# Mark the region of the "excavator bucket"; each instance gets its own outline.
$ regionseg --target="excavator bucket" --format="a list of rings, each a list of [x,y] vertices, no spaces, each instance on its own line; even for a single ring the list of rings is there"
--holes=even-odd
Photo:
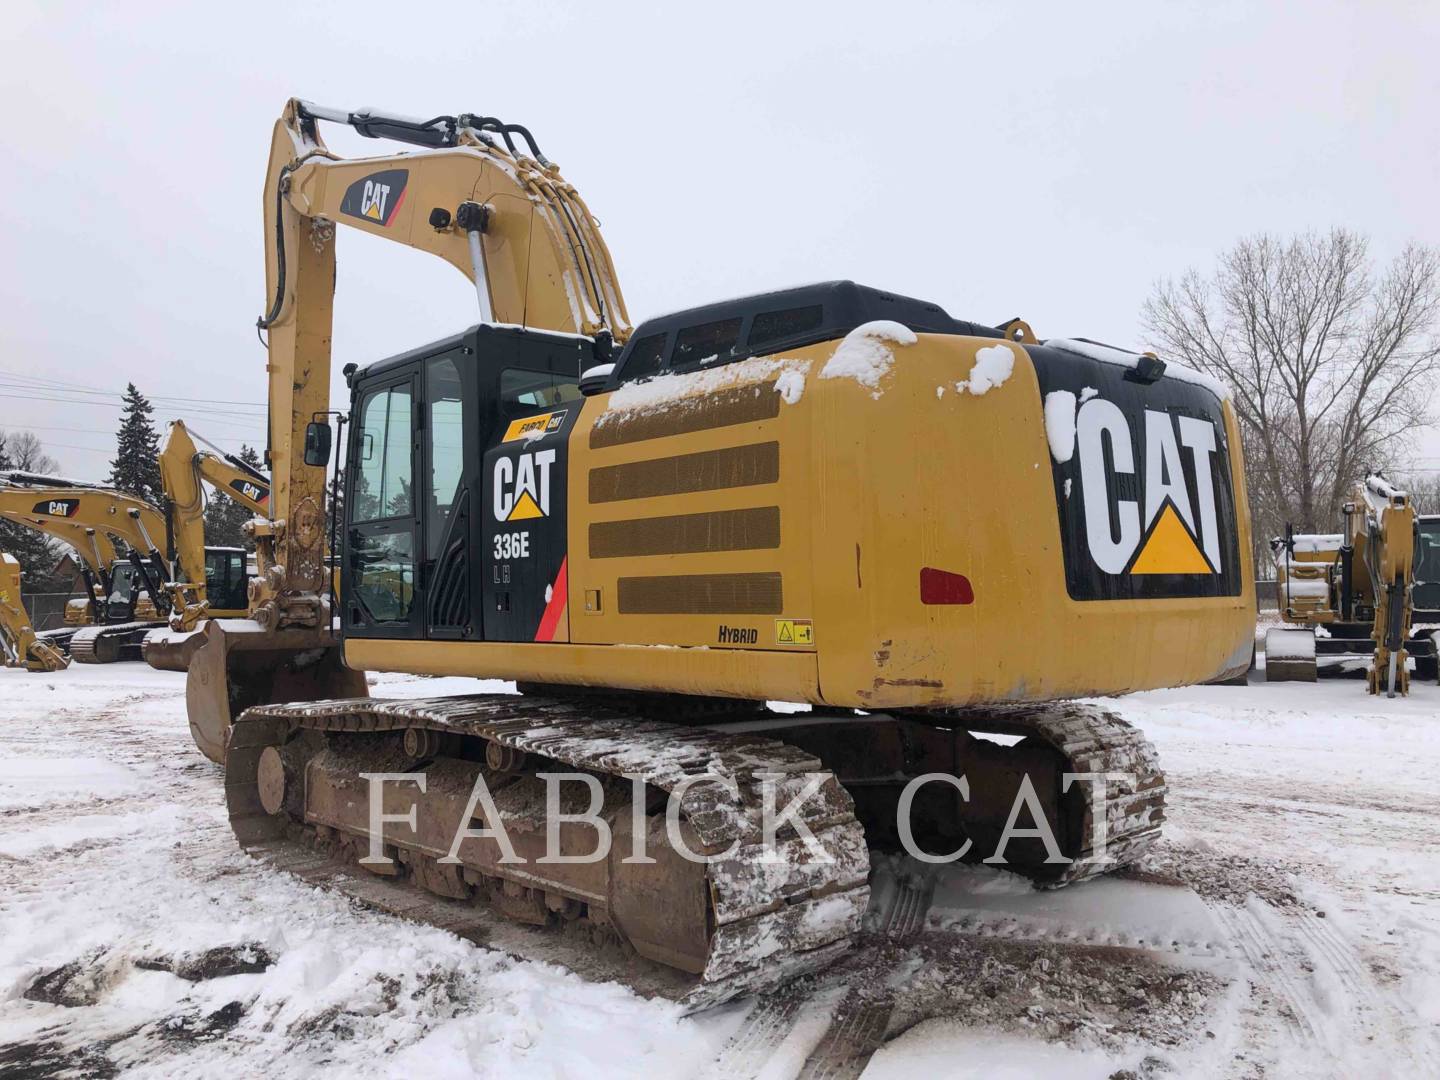
[[[308,630],[266,631],[250,620],[209,620],[201,630],[172,644],[173,654],[188,661],[186,696],[189,722],[194,743],[212,761],[223,764],[231,726],[245,709],[258,705],[368,696],[364,673],[345,668],[338,641],[331,635]],[[147,657],[155,667],[164,666],[155,662],[147,643]],[[154,658],[162,657],[158,647]]]

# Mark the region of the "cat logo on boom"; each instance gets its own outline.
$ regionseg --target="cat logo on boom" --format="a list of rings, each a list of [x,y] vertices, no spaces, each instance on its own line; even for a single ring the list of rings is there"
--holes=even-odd
[[[368,222],[387,227],[393,222],[403,202],[408,178],[408,169],[392,169],[373,173],[351,184],[347,189],[341,204],[341,212]]]
[[[268,490],[248,481],[242,480],[233,480],[230,486],[240,494],[252,502],[262,505],[267,505],[269,494]]]
[[[548,517],[550,510],[550,471],[557,455],[554,449],[519,454],[516,458],[498,457],[494,465],[493,510],[497,521],[510,522]]]
[[[79,499],[55,499],[38,502],[34,507],[32,512],[38,515],[52,517],[71,517],[77,514],[79,509]]]

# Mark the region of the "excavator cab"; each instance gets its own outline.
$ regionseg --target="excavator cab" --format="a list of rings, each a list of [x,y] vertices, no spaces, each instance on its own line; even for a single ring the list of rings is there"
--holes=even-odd
[[[456,336],[376,364],[351,377],[353,423],[347,459],[342,584],[342,627],[345,638],[533,641],[556,597],[556,584],[565,555],[567,435],[580,414],[579,372],[595,358],[590,342],[572,336],[484,324]]]
[[[247,554],[243,548],[220,547],[206,547],[205,552],[205,578],[207,602],[212,611],[233,612],[243,614],[247,604],[247,589],[249,577],[247,570]]]
[[[1416,623],[1440,623],[1440,516],[1428,515],[1417,518],[1417,537],[1413,599],[1414,619]]]

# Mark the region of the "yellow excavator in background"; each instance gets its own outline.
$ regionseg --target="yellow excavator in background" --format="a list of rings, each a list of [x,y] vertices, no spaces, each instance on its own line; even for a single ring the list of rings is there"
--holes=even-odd
[[[18,560],[8,553],[0,553],[0,650],[6,667],[23,667],[32,672],[55,672],[68,668],[69,660],[61,650],[50,643],[39,639],[33,629],[22,601],[21,568]]]
[[[168,613],[169,601],[165,586],[169,571],[159,547],[166,535],[163,515],[151,504],[126,493],[57,478],[13,472],[0,476],[0,517],[70,543],[80,556],[92,599],[72,603],[67,609],[65,629],[41,634],[43,639],[84,663],[106,663],[124,659],[140,659],[140,640]],[[117,539],[128,549],[123,559],[115,558]]]
[[[1428,668],[1436,662],[1435,642],[1429,634],[1412,637],[1412,594],[1417,563],[1417,540],[1440,526],[1440,520],[1418,518],[1409,495],[1378,474],[1370,474],[1360,483],[1343,507],[1343,531],[1338,534],[1297,534],[1292,531],[1270,542],[1276,561],[1277,600],[1282,619],[1293,628],[1271,628],[1266,635],[1266,681],[1314,681],[1319,673],[1319,658],[1337,659],[1342,671],[1345,657],[1367,657],[1367,685],[1370,693],[1409,694],[1408,660],[1414,657]]]
[[[212,610],[230,616],[247,609],[248,576],[241,561],[241,575],[219,578],[209,553],[218,549],[206,548],[204,531],[205,485],[213,487],[258,516],[265,517],[269,511],[270,484],[268,478],[239,458],[212,447],[201,449],[196,446],[196,437],[181,420],[171,421],[159,455],[162,483],[167,497],[172,540],[176,559],[171,628],[188,632]]]
[[[41,636],[81,662],[104,663],[150,656],[149,632],[167,625],[192,629],[199,619],[213,613],[235,617],[245,613],[248,586],[247,557],[243,548],[207,547],[204,542],[204,484],[209,484],[258,515],[267,512],[270,486],[264,476],[237,458],[219,451],[198,449],[184,422],[174,421],[161,448],[160,467],[168,506],[163,510],[124,492],[29,474],[11,473],[0,488],[0,516],[66,541],[79,553],[91,600],[71,602],[66,610],[66,629]],[[157,667],[183,666],[183,653],[166,659],[167,645],[156,649]],[[125,560],[116,559],[116,539],[128,548]]]
[[[741,298],[630,325],[610,257],[589,210],[524,127],[473,114],[419,121],[290,101],[275,127],[264,193],[272,509],[255,527],[259,565],[247,620],[208,619],[188,674],[187,707],[196,745],[226,768],[226,803],[238,841],[290,870],[346,888],[347,874],[325,869],[315,852],[447,898],[447,926],[488,911],[535,926],[567,925],[634,950],[691,1006],[706,1005],[825,965],[854,940],[867,904],[870,852],[913,840],[932,853],[964,849],[1055,887],[1132,863],[1158,837],[1166,787],[1151,745],[1111,711],[1075,699],[1211,680],[1249,667],[1255,598],[1239,432],[1224,389],[1174,364],[1081,339],[1039,340],[1018,320],[998,328],[952,318],[938,305],[841,281]],[[440,256],[474,281],[481,322],[465,332],[347,374],[351,398],[339,543],[342,603],[333,611],[324,568],[335,237],[339,223]],[[595,863],[540,858],[553,836],[567,855],[595,849],[596,826],[547,814],[547,772],[579,772],[600,791],[612,852]],[[522,694],[398,700],[366,698],[363,670],[515,679]],[[343,161],[319,137],[321,121],[409,144],[414,152]],[[1056,848],[1011,834],[1021,802],[1058,837]],[[768,845],[761,825],[766,804],[796,810]],[[803,716],[769,712],[772,699],[809,704]],[[367,776],[396,773],[375,805]],[[413,891],[397,906],[424,913]],[[482,780],[496,803],[476,806]]]

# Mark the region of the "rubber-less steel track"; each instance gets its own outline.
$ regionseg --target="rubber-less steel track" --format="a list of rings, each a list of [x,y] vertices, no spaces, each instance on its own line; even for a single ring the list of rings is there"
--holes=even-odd
[[[295,731],[382,732],[415,728],[477,737],[593,774],[644,778],[646,783],[679,799],[681,817],[692,826],[706,852],[726,852],[708,861],[706,873],[713,926],[705,968],[684,996],[685,1005],[698,1009],[823,968],[848,948],[868,903],[868,851],[849,796],[814,757],[776,740],[752,735],[733,735],[641,718],[621,711],[562,700],[501,695],[401,700],[355,699],[260,707],[248,710],[233,726],[226,763],[227,802],[232,826],[242,845],[273,854],[277,841],[305,823],[265,813],[259,795],[258,763],[264,747],[283,745]],[[777,860],[766,860],[762,834],[762,774],[776,774],[774,804],[783,808],[821,776],[820,791],[805,801],[799,814],[829,858],[811,858],[800,838],[779,836]]]
[[[227,801],[232,827],[243,846],[280,868],[319,882],[326,874],[317,831],[306,821],[266,813],[259,792],[259,759],[266,747],[281,747],[298,733],[399,733],[411,728],[469,736],[602,777],[636,777],[675,798],[705,852],[730,852],[710,859],[705,870],[712,930],[703,973],[658,991],[699,1009],[820,970],[846,951],[858,933],[868,900],[869,853],[849,795],[815,755],[783,742],[783,717],[773,732],[747,724],[741,732],[669,723],[599,702],[560,697],[479,695],[407,700],[348,699],[251,708],[232,727],[226,762]],[[961,711],[933,721],[977,732],[1006,732],[1042,741],[1065,756],[1066,771],[1084,777],[1106,774],[1102,846],[1089,790],[1064,868],[1036,867],[1033,875],[1041,887],[1057,887],[1109,872],[1136,860],[1159,836],[1166,788],[1154,749],[1139,732],[1104,708],[1078,702]],[[800,815],[830,858],[815,860],[797,837],[780,834],[778,861],[763,861],[761,776],[779,774],[774,803],[783,807],[818,776],[823,781]],[[929,897],[917,894],[895,911],[894,929],[907,938],[920,931]],[[372,878],[361,896],[345,886],[354,874],[335,876],[333,883],[370,904],[377,894],[414,895],[416,889]],[[397,908],[380,902],[387,910],[418,910],[409,900]]]
[[[1087,798],[1079,835],[1085,838],[1082,847],[1058,876],[1036,879],[1041,887],[1054,888],[1095,877],[1136,861],[1160,837],[1167,786],[1155,749],[1140,731],[1103,707],[1075,702],[1064,702],[1035,706],[1014,706],[975,713],[970,731],[1005,730],[1041,739],[1066,757],[1068,773],[1079,774],[1081,788]],[[1093,814],[1094,804],[1085,777],[1106,777],[1103,830]]]
[[[69,652],[73,660],[81,663],[98,664],[141,659],[141,643],[148,632],[165,624],[150,621],[107,625],[86,626],[75,631],[69,642]]]

